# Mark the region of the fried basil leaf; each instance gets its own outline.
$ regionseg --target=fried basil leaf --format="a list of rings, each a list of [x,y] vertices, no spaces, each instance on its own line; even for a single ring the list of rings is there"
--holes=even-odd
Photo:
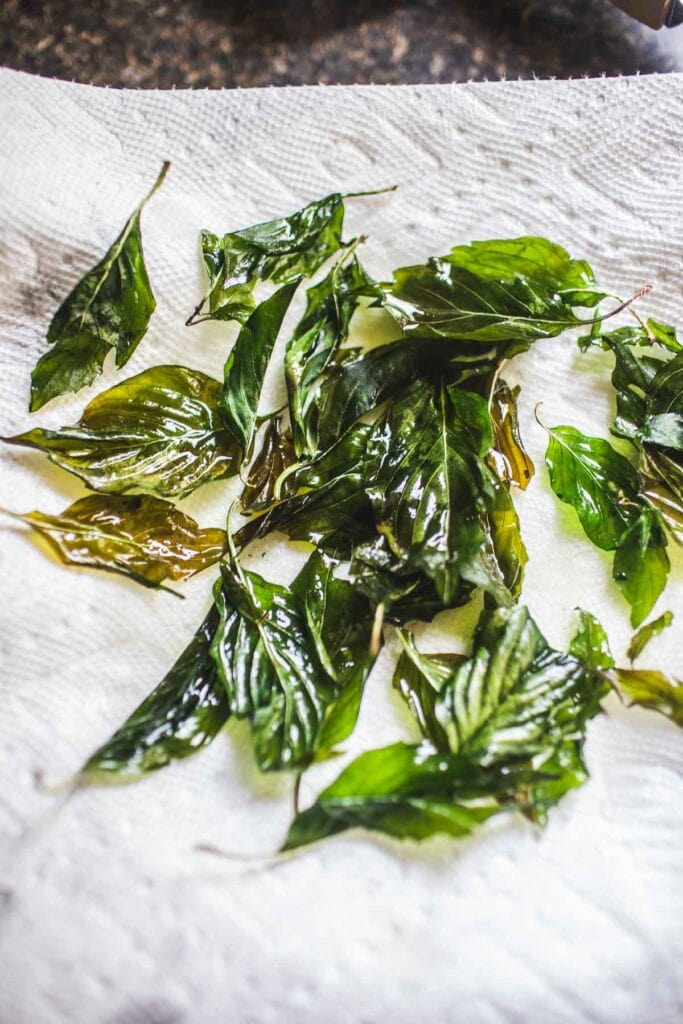
[[[315,641],[309,630],[304,609],[296,590],[268,582],[255,573],[243,571],[234,563],[222,565],[222,580],[217,584],[214,596],[221,617],[212,646],[212,655],[226,690],[233,715],[249,722],[256,761],[261,771],[302,769],[312,760],[326,713],[339,695],[340,688],[322,664]]]
[[[517,239],[480,242],[454,248],[448,256],[428,260],[426,264],[397,269],[385,294],[385,305],[405,332],[449,338],[512,343],[508,354],[525,349],[537,339],[554,336],[582,322],[573,311],[576,306],[595,306],[604,296],[596,287],[593,273],[587,262],[571,260],[564,249],[542,238],[526,237]]]
[[[221,529],[200,529],[195,520],[168,502],[148,495],[92,495],[76,500],[61,515],[55,516],[33,511],[19,517],[47,540],[51,548],[64,564],[93,567],[123,574],[146,586],[157,587],[167,580],[180,581],[187,579],[218,561],[226,551],[226,534]]]
[[[683,544],[683,458],[675,452],[658,448],[654,446],[644,445],[641,451],[638,475],[641,498],[654,510],[660,514],[672,536],[679,544]]]
[[[268,364],[284,318],[299,281],[297,279],[277,290],[271,297],[259,304],[243,326],[225,364],[223,388],[218,403],[221,416],[225,425],[240,447],[243,461],[248,457],[256,424],[259,401]]]
[[[494,443],[490,455],[495,469],[501,480],[509,482],[525,490],[535,472],[535,467],[523,444],[519,430],[517,403],[520,390],[519,385],[511,390],[504,380],[498,378],[490,404]]]
[[[669,718],[677,725],[683,727],[683,682],[674,679],[662,672],[632,669],[617,669],[615,674],[617,689],[628,701],[630,705],[638,705],[648,709],[657,711]]]
[[[32,372],[30,410],[35,411],[58,395],[79,390],[92,383],[101,372],[105,358],[111,349],[115,349],[116,367],[122,367],[128,361],[145,333],[156,304],[144,261],[140,220],[142,209],[162,183],[169,166],[166,162],[153,188],[132,214],[118,237],[101,261],[83,276],[60,306],[53,318],[46,337],[51,347],[39,360]]]
[[[413,635],[407,631],[400,629],[399,634],[403,648],[395,669],[392,684],[394,688],[402,697],[408,706],[424,738],[430,742],[436,750],[449,752],[449,745],[445,731],[437,718],[436,705],[439,692],[445,682],[464,659],[460,654],[437,654],[423,655],[416,646]]]
[[[287,345],[285,356],[285,374],[288,390],[290,417],[297,456],[313,453],[317,450],[317,439],[310,434],[309,415],[316,398],[316,381],[338,354],[348,335],[350,321],[362,296],[378,298],[382,292],[369,277],[355,255],[343,254],[327,276],[307,291],[307,308]]]
[[[199,372],[173,365],[152,367],[97,396],[86,406],[78,424],[55,431],[37,428],[5,441],[42,450],[56,464],[80,477],[91,489],[108,492],[124,492],[137,488],[168,496],[182,496],[190,493],[202,484],[232,475],[237,471],[238,454],[234,440],[222,425],[217,406],[221,391],[220,383]]]
[[[193,639],[161,682],[108,741],[91,756],[82,770],[81,779],[85,784],[114,783],[131,781],[180,759],[189,757],[211,742],[229,718],[230,710],[223,685],[218,676],[210,651],[211,642],[218,624],[216,608],[212,607]]]
[[[249,475],[240,499],[242,509],[254,513],[264,511],[275,502],[275,487],[282,473],[295,463],[296,458],[289,429],[283,430],[281,417],[275,416],[269,421],[264,433],[261,447],[250,468]],[[283,486],[285,495],[291,490],[290,479],[285,479]]]
[[[600,622],[589,612],[579,609],[579,626],[569,646],[569,653],[591,669],[604,670],[613,668],[615,664],[606,632]]]
[[[665,586],[670,566],[666,550],[667,542],[658,514],[649,508],[642,508],[632,525],[623,536],[616,551],[613,566],[613,577],[631,607],[630,625],[637,626],[648,616]]]
[[[627,652],[627,656],[632,663],[639,657],[645,647],[652,639],[660,634],[671,626],[674,617],[672,611],[665,611],[662,615],[641,627],[632,637]]]

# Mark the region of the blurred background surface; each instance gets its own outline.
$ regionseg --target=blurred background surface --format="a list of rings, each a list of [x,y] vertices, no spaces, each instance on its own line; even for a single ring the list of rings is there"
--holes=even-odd
[[[500,0],[202,0],[2,0],[0,7],[0,63],[21,70],[85,83],[142,88],[253,86],[328,83],[404,83],[540,77],[566,77],[683,71],[683,28],[656,33],[637,24],[603,0]]]

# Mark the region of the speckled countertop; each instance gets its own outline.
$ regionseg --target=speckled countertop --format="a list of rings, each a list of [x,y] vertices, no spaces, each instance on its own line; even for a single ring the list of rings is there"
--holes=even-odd
[[[144,88],[261,86],[270,84],[439,82],[540,76],[573,77],[683,69],[683,30],[655,33],[639,26],[603,0],[500,0],[231,0],[100,0],[95,4],[72,0],[4,0],[0,8],[0,63],[34,73],[93,84]]]

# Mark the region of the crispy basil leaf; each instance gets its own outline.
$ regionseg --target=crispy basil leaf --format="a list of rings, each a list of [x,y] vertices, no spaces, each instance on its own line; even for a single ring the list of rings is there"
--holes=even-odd
[[[519,385],[511,390],[504,380],[498,378],[491,400],[490,405],[494,444],[490,454],[497,473],[501,480],[509,482],[525,490],[535,472],[535,467],[523,444],[519,430],[517,403],[520,390]]]
[[[677,725],[683,727],[683,682],[674,679],[662,672],[631,669],[617,669],[615,674],[619,692],[633,705],[638,705],[661,713],[668,717]]]
[[[650,508],[642,508],[633,524],[623,536],[616,551],[613,566],[613,577],[631,606],[631,626],[638,626],[649,614],[665,586],[670,566],[666,550],[667,540],[660,523],[659,515]]]
[[[549,440],[545,458],[552,488],[559,499],[573,507],[586,534],[596,546],[605,550],[613,550],[618,547],[625,532],[633,523],[639,511],[633,505],[637,497],[638,485],[636,472],[630,462],[603,439],[587,436],[571,426],[559,426],[549,429]]]
[[[347,338],[351,319],[362,296],[381,297],[381,291],[369,277],[354,254],[349,259],[347,254],[343,254],[327,276],[307,291],[307,308],[288,343],[285,355],[285,373],[288,391],[290,416],[295,447],[298,456],[317,451],[317,441],[308,423],[310,411],[316,399],[316,381],[334,359]]]
[[[447,605],[456,600],[462,580],[487,589],[499,603],[512,600],[498,559],[488,515],[489,501],[495,497],[499,481],[483,460],[493,440],[486,401],[479,396],[458,389],[419,383],[413,386],[404,397],[392,403],[372,434],[370,451],[379,466],[366,489],[373,506],[378,531],[385,536],[392,551],[403,563],[405,572],[423,572],[432,580],[442,601]]]
[[[672,536],[679,544],[683,544],[683,459],[675,452],[658,448],[645,444],[641,450],[638,475],[641,498],[653,509],[660,514]]]
[[[650,416],[646,420],[638,435],[640,442],[648,443],[683,451],[683,414],[676,412],[668,412]]]
[[[426,264],[397,269],[385,295],[385,306],[398,321],[404,332],[450,338],[512,343],[508,354],[525,349],[539,338],[551,337],[583,322],[574,314],[574,306],[595,306],[605,295],[596,289],[593,272],[586,262],[571,260],[564,249],[542,238],[525,238],[479,242],[454,248],[448,256],[428,260]]]
[[[579,609],[579,626],[570,644],[569,653],[589,668],[600,670],[605,670],[613,668],[615,664],[606,632],[600,622],[589,612]]]
[[[163,767],[176,760],[190,756],[211,742],[229,718],[230,710],[223,685],[219,679],[210,652],[210,645],[218,624],[217,610],[213,606],[190,643],[161,682],[108,741],[91,756],[80,773],[82,781],[89,784],[126,782]]]
[[[296,462],[290,429],[283,430],[281,417],[276,416],[269,420],[264,434],[261,447],[250,468],[249,475],[240,499],[242,509],[255,513],[263,511],[270,507],[275,501],[275,487],[282,473]],[[283,485],[285,496],[291,489],[291,478],[285,478]]]
[[[52,461],[80,477],[91,489],[108,492],[124,492],[137,488],[168,496],[184,496],[204,483],[233,475],[237,470],[238,453],[234,441],[222,425],[217,408],[221,388],[218,382],[197,371],[178,366],[156,366],[128,379],[97,396],[88,404],[77,425],[54,431],[39,428],[4,440],[44,451]]]
[[[632,663],[638,658],[647,644],[655,637],[671,626],[674,617],[672,611],[665,611],[662,615],[641,627],[632,637],[627,652],[627,656]]]
[[[51,347],[39,360],[32,372],[30,410],[35,411],[58,395],[79,390],[92,383],[101,372],[105,358],[111,349],[115,350],[117,367],[122,367],[130,358],[147,329],[150,318],[156,307],[144,260],[140,222],[141,210],[162,183],[169,166],[166,162],[153,188],[132,214],[121,233],[101,261],[81,278],[54,315],[46,337]]]
[[[200,529],[195,520],[168,502],[148,495],[93,495],[78,499],[60,515],[54,516],[35,511],[18,517],[43,536],[64,564],[94,567],[123,574],[146,586],[157,587],[167,580],[179,581],[187,579],[218,561],[226,550],[226,533],[219,529]]]
[[[297,280],[284,286],[263,302],[259,304],[243,326],[225,364],[223,389],[219,398],[218,405],[223,422],[240,447],[243,461],[248,457],[256,424],[259,401],[268,364],[284,318],[299,281]]]
[[[255,573],[242,571],[235,563],[222,565],[222,580],[217,584],[214,596],[221,617],[212,646],[212,655],[226,689],[233,716],[249,721],[256,760],[261,771],[302,769],[312,760],[326,713],[339,695],[340,688],[323,666],[300,599],[295,590],[268,582]]]
[[[460,654],[436,654],[424,655],[417,648],[412,634],[400,629],[399,634],[403,648],[395,670],[392,682],[394,688],[403,697],[419,727],[423,737],[431,743],[436,750],[449,752],[448,739],[445,731],[437,718],[436,705],[439,692],[445,682],[464,659]]]
[[[646,322],[647,329],[654,341],[671,351],[676,353],[681,351],[683,347],[678,340],[675,328],[670,325],[667,325],[650,318]]]

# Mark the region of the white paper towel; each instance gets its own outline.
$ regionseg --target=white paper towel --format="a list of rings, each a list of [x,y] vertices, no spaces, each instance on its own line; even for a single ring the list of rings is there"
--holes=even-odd
[[[587,753],[592,780],[562,803],[542,835],[513,819],[496,821],[466,844],[438,838],[420,846],[349,833],[280,866],[234,866],[191,851],[198,840],[244,851],[274,849],[288,824],[290,782],[256,774],[245,729],[231,725],[206,752],[134,786],[81,793],[64,805],[36,789],[33,773],[43,769],[51,782],[67,778],[158,681],[183,647],[208,604],[212,572],[190,582],[184,604],[116,577],[58,567],[27,536],[3,529],[0,533],[1,640],[0,921],[0,1024],[540,1024],[673,1024],[681,1019],[683,743],[675,727],[653,714],[617,706],[591,725]],[[181,326],[203,289],[196,242],[198,229],[228,230],[292,210],[329,191],[401,186],[395,194],[349,202],[348,228],[370,235],[363,258],[377,275],[471,239],[540,233],[593,262],[601,281],[625,296],[652,282],[648,312],[681,325],[683,77],[456,86],[270,89],[244,92],[134,92],[92,89],[0,71],[0,228],[0,432],[71,422],[91,394],[154,363],[176,361],[219,375],[233,328]],[[542,398],[545,418],[606,436],[612,412],[607,355],[578,356],[571,339],[543,342],[515,361],[506,377],[522,383],[522,427],[539,472],[528,491],[516,497],[530,556],[524,597],[552,642],[565,643],[578,603],[602,617],[621,656],[628,640],[627,608],[609,579],[609,560],[579,535],[572,513],[551,496],[541,461],[545,439],[530,412]],[[144,248],[158,304],[148,335],[123,373],[28,417],[29,372],[45,345],[45,330],[61,297],[107,248],[165,159],[173,161],[168,180],[143,215]],[[0,505],[59,511],[84,489],[38,454],[11,448],[2,452]],[[406,716],[388,692],[393,658],[385,650],[373,675],[350,753],[410,734]],[[424,647],[458,646],[477,614],[471,607],[419,630]],[[232,483],[207,486],[183,504],[205,524],[221,525]],[[644,661],[683,672],[679,628],[653,642]],[[674,552],[672,582],[657,609],[674,608],[683,619],[680,553]],[[258,566],[291,577],[301,557],[280,547]],[[340,762],[309,773],[301,796],[309,802]]]

